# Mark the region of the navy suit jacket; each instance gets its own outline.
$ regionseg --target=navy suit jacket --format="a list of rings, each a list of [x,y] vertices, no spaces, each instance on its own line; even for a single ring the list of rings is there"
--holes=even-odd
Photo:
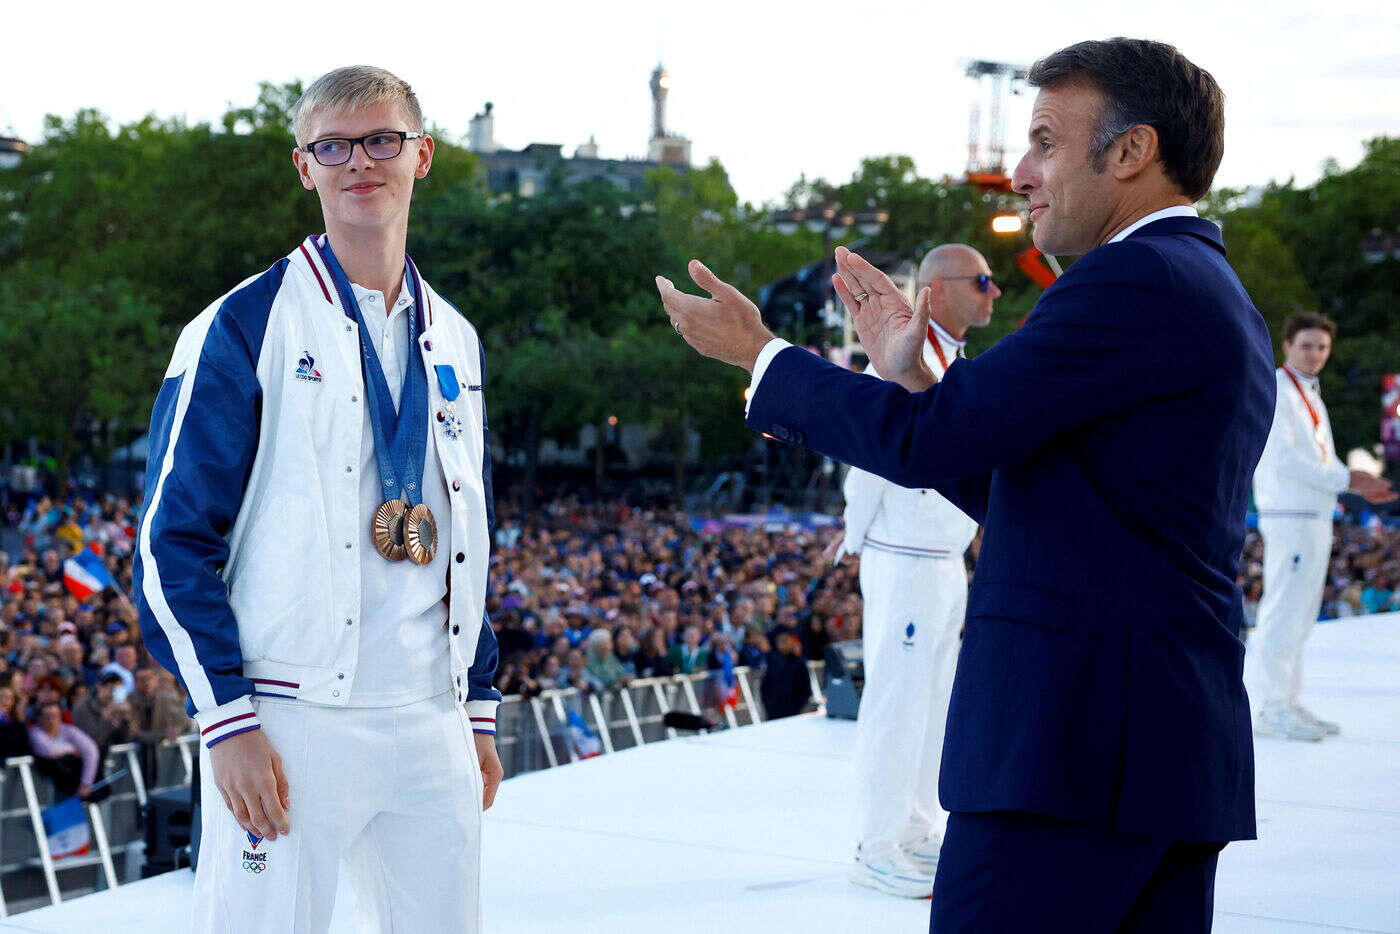
[[[1251,724],[1242,678],[1242,597],[1235,583],[1253,474],[1274,412],[1275,378],[1269,331],[1229,265],[1217,226],[1195,217],[1164,218],[1084,255],[1046,291],[1022,328],[976,358],[955,363],[940,383],[921,393],[837,367],[797,347],[774,357],[751,400],[748,425],[913,488],[936,488],[984,527],[984,540],[969,597],[965,634],[952,693],[940,779],[940,802],[951,812],[1024,811],[1167,839],[1225,841],[1255,837]]]

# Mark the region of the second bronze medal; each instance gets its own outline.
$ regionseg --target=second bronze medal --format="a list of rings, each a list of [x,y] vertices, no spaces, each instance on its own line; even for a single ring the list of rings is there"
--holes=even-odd
[[[436,553],[438,542],[438,536],[434,516],[425,503],[420,503],[409,510],[403,522],[405,546],[408,558],[417,564],[424,565],[431,563]]]

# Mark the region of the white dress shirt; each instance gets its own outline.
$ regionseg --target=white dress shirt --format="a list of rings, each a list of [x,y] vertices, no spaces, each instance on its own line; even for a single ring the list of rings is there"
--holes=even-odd
[[[446,625],[448,619],[447,592],[448,559],[452,551],[449,496],[436,448],[440,427],[430,422],[421,489],[424,501],[437,519],[439,541],[436,556],[426,567],[410,561],[387,562],[371,544],[371,517],[384,500],[368,404],[365,407],[360,462],[360,525],[366,544],[361,549],[360,627],[358,660],[350,695],[350,706],[404,706],[444,693],[452,681]],[[408,320],[414,306],[406,275],[393,309],[386,315],[384,295],[352,283],[352,289],[381,364],[397,412],[406,365],[423,365],[416,348],[410,348]]]

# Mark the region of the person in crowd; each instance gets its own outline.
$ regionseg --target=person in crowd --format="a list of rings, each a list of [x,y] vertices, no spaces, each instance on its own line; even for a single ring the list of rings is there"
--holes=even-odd
[[[638,660],[638,674],[643,677],[665,677],[675,673],[675,669],[670,660],[665,631],[661,626],[653,626],[645,633]]]
[[[115,698],[120,701],[125,700],[135,687],[135,678],[134,674],[138,663],[138,653],[136,647],[130,644],[124,644],[118,646],[113,654],[113,660],[101,668],[100,674],[114,673],[118,675],[122,682],[115,692]]]
[[[615,643],[615,653],[624,673],[630,678],[635,678],[639,676],[639,661],[641,654],[641,645],[632,630],[623,625],[618,628]]]
[[[11,685],[0,686],[0,764],[14,757],[30,755],[32,751],[24,709],[23,698]]]
[[[606,691],[614,691],[626,686],[631,679],[614,651],[613,636],[605,629],[596,629],[588,637],[588,652],[586,669],[595,690]]]
[[[47,700],[40,706],[36,723],[29,728],[29,738],[37,768],[53,780],[56,798],[63,799],[75,794],[82,798],[87,799],[98,772],[100,760],[98,745],[85,733],[71,724],[64,722],[61,704],[56,700]]]
[[[669,654],[669,662],[675,673],[688,674],[707,669],[709,665],[710,652],[708,647],[701,644],[701,632],[698,626],[687,626],[680,642],[672,647]]]
[[[132,741],[135,737],[129,702],[115,700],[114,691],[121,683],[120,677],[113,672],[101,677],[93,692],[73,708],[72,716],[75,725],[95,741],[103,757],[112,746]]]
[[[1276,369],[1276,401],[1271,431],[1253,479],[1264,551],[1263,594],[1246,658],[1246,676],[1256,735],[1314,742],[1340,731],[1338,724],[1317,717],[1300,703],[1303,644],[1319,617],[1333,545],[1333,517],[1338,493],[1351,490],[1374,504],[1396,500],[1389,481],[1349,467],[1337,457],[1326,407],[1320,394],[1319,377],[1329,357],[1337,326],[1323,314],[1299,313],[1284,322],[1282,344],[1284,363]]]
[[[806,662],[802,655],[802,645],[796,634],[789,630],[781,630],[776,633],[776,647],[769,654],[760,689],[766,719],[781,719],[804,712],[811,697],[810,680]]]

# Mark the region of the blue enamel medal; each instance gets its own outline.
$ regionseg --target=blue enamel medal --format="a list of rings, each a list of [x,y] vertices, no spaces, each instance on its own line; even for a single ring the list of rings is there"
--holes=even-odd
[[[435,369],[440,389],[445,401],[445,411],[440,419],[444,433],[450,440],[457,440],[465,430],[465,426],[456,413],[456,400],[461,389],[453,367],[449,364],[436,364]]]

